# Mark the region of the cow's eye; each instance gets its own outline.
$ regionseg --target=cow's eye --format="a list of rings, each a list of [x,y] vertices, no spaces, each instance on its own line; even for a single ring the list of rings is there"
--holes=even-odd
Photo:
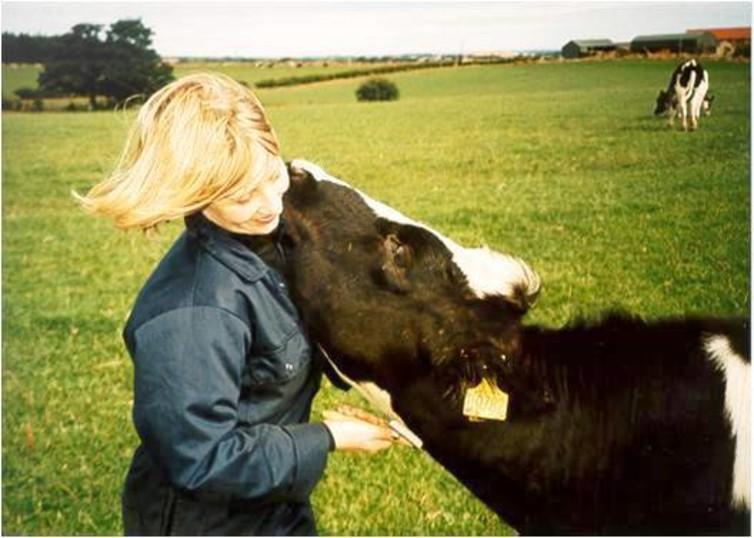
[[[408,263],[408,255],[406,247],[404,245],[400,245],[394,252],[394,261],[399,267],[406,268]]]
[[[383,253],[384,257],[379,270],[372,273],[376,283],[395,293],[402,294],[408,293],[411,288],[407,269],[411,262],[411,255],[410,248],[404,244],[393,234],[389,234],[383,240]]]
[[[385,242],[389,255],[396,266],[402,269],[407,269],[410,264],[410,250],[408,246],[401,242],[394,234],[389,234],[386,239]]]

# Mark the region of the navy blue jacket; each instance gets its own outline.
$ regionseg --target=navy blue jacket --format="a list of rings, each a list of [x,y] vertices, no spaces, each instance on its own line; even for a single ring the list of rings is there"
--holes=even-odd
[[[186,219],[187,227],[155,270],[140,293],[124,331],[124,339],[135,366],[133,420],[141,442],[133,458],[123,495],[124,521],[126,534],[316,534],[309,496],[324,470],[332,438],[324,425],[308,423],[313,398],[320,385],[321,368],[315,364],[300,319],[279,273],[264,263],[240,238],[197,214]]]

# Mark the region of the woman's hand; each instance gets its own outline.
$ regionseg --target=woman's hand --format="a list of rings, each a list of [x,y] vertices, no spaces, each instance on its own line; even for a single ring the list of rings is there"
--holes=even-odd
[[[330,431],[334,440],[336,450],[355,451],[363,451],[374,453],[388,448],[397,441],[398,436],[385,422],[363,411],[347,409],[340,409],[336,411],[324,411],[324,424]]]

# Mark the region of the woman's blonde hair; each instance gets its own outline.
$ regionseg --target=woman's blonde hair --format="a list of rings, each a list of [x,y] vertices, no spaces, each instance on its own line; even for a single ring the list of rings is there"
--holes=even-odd
[[[126,145],[113,173],[83,196],[73,194],[86,210],[112,218],[119,228],[138,228],[149,230],[161,223],[199,210],[216,200],[249,192],[260,182],[279,172],[281,160],[278,141],[261,104],[253,92],[226,75],[210,73],[185,76],[167,85],[151,96],[140,110],[127,138]]]

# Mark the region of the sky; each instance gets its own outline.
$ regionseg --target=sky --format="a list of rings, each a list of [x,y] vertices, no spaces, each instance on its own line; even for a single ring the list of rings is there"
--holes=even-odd
[[[374,56],[415,53],[467,53],[493,51],[558,50],[571,39],[606,38],[625,43],[638,35],[685,32],[689,28],[751,26],[752,6],[750,2],[395,2],[354,1],[346,2],[295,2],[291,1],[259,2],[224,1],[208,2],[165,1],[143,2],[14,2],[2,1],[1,25],[4,32],[52,35],[64,33],[74,25],[82,22],[107,25],[124,18],[139,18],[154,31],[153,46],[162,57],[184,56],[203,57],[290,57],[356,55]]]

